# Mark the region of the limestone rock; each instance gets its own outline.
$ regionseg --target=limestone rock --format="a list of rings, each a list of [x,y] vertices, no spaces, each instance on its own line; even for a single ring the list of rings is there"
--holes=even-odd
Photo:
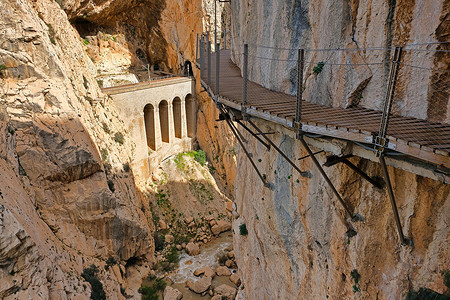
[[[239,275],[236,273],[232,274],[230,277],[230,281],[237,286],[240,286],[241,282]]]
[[[195,270],[194,272],[194,276],[199,276],[203,274],[206,276],[213,278],[215,275],[215,273],[210,267],[206,266],[208,267],[203,267]]]
[[[226,297],[227,300],[234,300],[235,296],[237,292],[237,289],[225,284],[222,284],[214,289],[215,293],[216,293],[222,296]]]
[[[233,257],[234,259],[235,253],[234,255],[234,251],[229,251],[227,255],[228,255],[228,257],[232,259]]]
[[[211,300],[222,300],[222,295],[216,295],[212,297]]]
[[[164,230],[168,229],[168,227],[165,221],[161,219],[158,221],[159,228],[162,230]]]
[[[193,222],[194,220],[194,218],[192,217],[187,217],[185,220],[186,224],[189,224]]]
[[[231,223],[223,220],[221,220],[217,221],[217,224],[212,227],[211,230],[213,234],[218,235],[223,232],[230,230],[231,230]]]
[[[231,275],[231,271],[226,267],[224,266],[220,266],[218,267],[217,267],[215,271],[218,276],[229,276]]]
[[[227,201],[226,204],[226,210],[230,212],[233,211],[233,202],[231,201]]]
[[[183,298],[183,296],[181,292],[177,289],[173,288],[169,286],[167,286],[164,291],[164,300],[179,300]]]
[[[191,242],[186,245],[186,250],[188,254],[192,256],[197,255],[200,253],[200,250],[198,245],[194,243]]]
[[[212,279],[211,277],[205,276],[200,279],[194,282],[195,281],[189,280],[187,283],[188,288],[194,292],[198,294],[201,294],[209,289],[211,285]]]
[[[168,234],[166,235],[165,236],[165,242],[169,244],[172,244],[174,242],[174,238],[173,235]]]

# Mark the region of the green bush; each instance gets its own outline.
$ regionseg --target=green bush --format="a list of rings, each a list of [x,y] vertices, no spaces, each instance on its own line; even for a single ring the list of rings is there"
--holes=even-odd
[[[322,72],[323,68],[325,64],[322,60],[321,62],[318,63],[313,69],[314,74],[316,74],[316,75]]]
[[[138,291],[141,295],[142,293],[142,300],[158,300],[159,298],[159,297],[156,290],[152,287],[140,287]]]
[[[240,225],[239,224],[239,229],[240,235],[244,236],[248,235],[248,231],[245,223],[244,223]]]
[[[176,248],[177,247],[172,247],[170,251],[168,252],[166,256],[166,260],[170,263],[178,263],[179,261],[179,254]]]
[[[101,149],[101,153],[102,161],[105,162],[107,160],[108,156],[108,150],[104,148]]]
[[[206,155],[204,151],[200,150],[194,153],[194,160],[195,160],[202,166],[204,166],[206,162]]]
[[[95,300],[106,300],[106,295],[102,284],[97,277],[98,269],[95,265],[92,265],[88,268],[84,269],[82,274],[81,275],[91,286],[91,294],[90,299]]]
[[[124,142],[124,137],[122,133],[118,132],[116,132],[114,136],[114,141],[115,141],[120,144],[123,144]]]
[[[0,71],[7,70],[7,69],[6,65],[2,64],[0,64]]]

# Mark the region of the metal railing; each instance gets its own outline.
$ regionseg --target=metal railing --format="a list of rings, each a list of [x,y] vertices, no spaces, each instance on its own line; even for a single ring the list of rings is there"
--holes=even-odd
[[[443,56],[450,55],[450,43],[425,43],[392,48],[380,47],[336,49],[294,49],[244,44],[242,53],[237,53],[237,62],[242,62],[242,94],[240,106],[243,121],[247,121],[258,133],[253,132],[238,118],[237,122],[268,148],[273,147],[301,174],[301,170],[287,157],[276,146],[249,118],[247,111],[249,105],[255,104],[266,107],[271,107],[273,112],[285,117],[290,117],[297,137],[347,213],[355,221],[363,218],[351,212],[304,139],[306,133],[302,127],[302,120],[318,118],[329,126],[335,125],[357,130],[363,128],[368,128],[369,133],[374,138],[368,142],[378,156],[400,239],[403,244],[412,245],[411,240],[404,235],[384,155],[391,149],[389,141],[392,135],[411,143],[417,142],[420,146],[430,146],[436,153],[441,149],[448,157],[450,130],[450,102],[450,69]],[[207,88],[212,92],[217,106],[230,127],[265,186],[269,186],[264,175],[260,172],[246,149],[239,132],[229,119],[230,115],[227,108],[219,102],[221,57],[220,45],[216,43],[215,63],[212,59],[211,43],[207,34],[198,39],[201,77],[206,79]],[[377,187],[383,186],[350,163],[345,156],[334,160],[338,163],[345,162],[358,170],[359,174]],[[261,88],[254,94],[249,86],[250,81],[257,82],[266,88],[266,93],[261,93]],[[292,106],[292,96],[296,97],[295,106]],[[213,82],[212,70],[216,70]],[[268,142],[262,141],[260,136]],[[287,110],[282,107],[289,106]]]

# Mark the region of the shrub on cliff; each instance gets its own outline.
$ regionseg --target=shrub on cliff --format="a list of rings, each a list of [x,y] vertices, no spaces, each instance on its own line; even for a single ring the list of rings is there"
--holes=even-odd
[[[92,265],[88,268],[84,269],[82,274],[81,275],[91,286],[91,294],[90,299],[95,300],[106,300],[106,295],[102,284],[99,279],[98,280],[97,274],[99,270],[98,269],[95,265]]]

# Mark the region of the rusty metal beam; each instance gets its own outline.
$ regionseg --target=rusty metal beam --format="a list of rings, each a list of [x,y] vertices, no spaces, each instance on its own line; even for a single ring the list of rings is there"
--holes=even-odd
[[[260,135],[264,137],[264,138],[280,155],[298,172],[299,172],[301,176],[305,177],[309,175],[307,172],[303,172],[298,166],[296,166],[294,162],[282,151],[255,125],[251,120],[248,120],[249,124],[252,125],[252,126]]]
[[[363,219],[360,215],[352,213],[342,198],[325,172],[312,151],[304,139],[302,135],[300,135],[299,139],[303,146],[311,157],[313,162],[314,163],[325,180],[331,188],[338,200],[344,208],[349,217],[351,217],[352,221],[362,221]]]
[[[404,245],[408,245],[412,246],[413,245],[412,240],[408,239],[404,236],[400,219],[396,203],[395,198],[390,180],[389,175],[383,153],[379,158],[383,173],[384,178],[387,188],[390,201],[394,215],[395,220],[399,236],[402,244]]]
[[[270,145],[266,143],[256,134],[241,121],[240,120],[236,120],[236,122],[240,125],[246,130],[253,136],[262,144],[266,147],[269,152],[270,149]]]
[[[235,136],[250,162],[253,167],[261,180],[263,183],[265,187],[269,187],[269,185],[266,181],[266,176],[265,176],[260,172],[252,158],[251,154],[248,151],[245,146],[243,142],[236,131],[235,127],[233,127],[232,123],[227,117],[226,121],[230,128],[234,136]]]

